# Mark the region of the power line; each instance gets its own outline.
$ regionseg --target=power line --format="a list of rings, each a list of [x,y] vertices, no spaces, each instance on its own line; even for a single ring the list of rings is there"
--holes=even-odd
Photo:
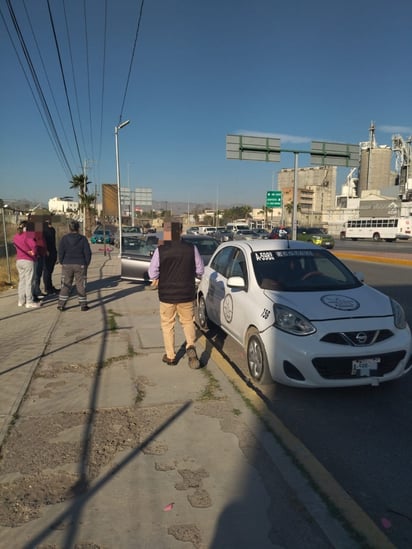
[[[68,137],[60,113],[60,109],[58,109],[57,104],[53,90],[44,61],[39,45],[37,38],[35,34],[27,8],[26,2],[27,1],[23,0],[23,4],[27,19],[32,35],[40,60],[48,86],[51,97],[62,129],[67,146],[72,157],[73,155],[70,145]]]
[[[140,28],[140,24],[141,22],[144,3],[144,0],[142,0],[138,19],[134,42],[131,59],[130,61],[128,74],[125,89],[119,117],[119,124],[121,123],[123,114],[124,106],[128,89],[134,57]]]
[[[86,147],[84,134],[82,120],[80,113],[79,101],[77,85],[74,68],[73,56],[71,44],[69,28],[67,14],[66,9],[65,0],[63,0],[63,9],[65,25],[67,38],[68,46],[71,68],[73,83],[75,98],[75,102],[80,129],[80,133],[83,145],[83,150],[86,151]]]
[[[66,81],[65,77],[61,58],[60,51],[54,24],[53,17],[51,11],[50,4],[49,0],[47,0],[47,3],[50,21],[52,28],[54,39],[59,61],[59,64],[63,81],[66,99],[74,137],[78,154],[80,165],[82,165],[82,160],[80,152],[78,140],[73,118],[70,101],[69,99]]]
[[[6,0],[9,13],[11,19],[19,41],[34,83],[44,112],[45,120],[42,115],[42,120],[49,129],[48,131],[60,159],[65,164],[70,174],[71,170],[60,140],[50,111],[31,58],[12,6],[10,0]],[[21,62],[10,33],[5,19],[2,13],[2,17],[13,47],[21,65],[27,81],[34,97],[34,94],[24,69]],[[36,104],[40,110],[37,100],[34,100]]]
[[[94,150],[93,129],[92,112],[91,103],[90,80],[89,52],[88,38],[87,25],[86,2],[86,0],[83,0],[84,27],[85,31],[86,60],[87,78],[88,101],[89,109],[89,119],[90,129],[89,127],[91,145],[92,157],[94,157]]]

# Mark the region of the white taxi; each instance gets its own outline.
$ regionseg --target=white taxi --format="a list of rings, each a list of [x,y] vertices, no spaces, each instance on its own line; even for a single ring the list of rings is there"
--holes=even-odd
[[[401,377],[412,369],[412,337],[403,309],[399,303],[364,283],[330,252],[310,243],[280,239],[276,240],[248,240],[232,241],[221,244],[212,257],[198,286],[197,303],[197,318],[201,329],[206,330],[212,321],[245,347],[250,376],[256,382],[263,384],[275,381],[286,385],[304,387],[337,387],[378,384]]]

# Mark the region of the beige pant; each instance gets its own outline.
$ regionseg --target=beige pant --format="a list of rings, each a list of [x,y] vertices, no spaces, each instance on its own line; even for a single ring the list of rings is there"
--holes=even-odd
[[[186,341],[186,348],[195,345],[196,331],[194,321],[194,302],[189,302],[174,304],[160,302],[160,319],[165,349],[168,359],[175,359],[175,326],[176,316],[177,314],[184,333]]]

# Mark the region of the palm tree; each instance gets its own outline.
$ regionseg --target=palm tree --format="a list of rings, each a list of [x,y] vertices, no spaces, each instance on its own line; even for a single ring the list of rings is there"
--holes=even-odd
[[[291,201],[286,204],[285,205],[284,207],[288,215],[291,217],[294,208],[294,204],[293,201]],[[301,207],[299,203],[296,206],[296,208],[297,212],[301,212]]]
[[[268,215],[269,211],[273,216],[273,209],[271,208],[269,208],[265,205],[263,205],[261,209],[258,213],[259,215],[263,213],[265,218],[265,227],[269,226],[268,225]]]
[[[95,211],[94,204],[97,197],[93,194],[88,194],[87,187],[89,183],[87,175],[81,174],[77,175],[73,175],[70,181],[70,188],[78,190],[80,210],[83,215],[84,233],[87,237],[91,236],[92,219],[94,215]]]

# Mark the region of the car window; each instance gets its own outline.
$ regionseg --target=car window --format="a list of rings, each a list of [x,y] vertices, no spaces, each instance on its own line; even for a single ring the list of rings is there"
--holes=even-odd
[[[243,252],[240,250],[236,250],[228,266],[227,275],[228,278],[232,276],[239,276],[243,278],[247,287],[248,283],[247,270],[245,258]]]
[[[227,276],[227,272],[230,259],[233,254],[233,247],[224,247],[220,252],[216,254],[212,261],[210,265],[212,269],[225,277]]]
[[[129,237],[125,236],[122,239],[122,251],[130,255],[135,255],[144,256],[150,258],[157,246],[157,241],[156,243],[152,242],[133,236]]]
[[[252,252],[252,261],[257,283],[263,289],[285,291],[311,291],[349,289],[362,285],[349,269],[334,256],[322,250],[295,250],[271,251]]]

